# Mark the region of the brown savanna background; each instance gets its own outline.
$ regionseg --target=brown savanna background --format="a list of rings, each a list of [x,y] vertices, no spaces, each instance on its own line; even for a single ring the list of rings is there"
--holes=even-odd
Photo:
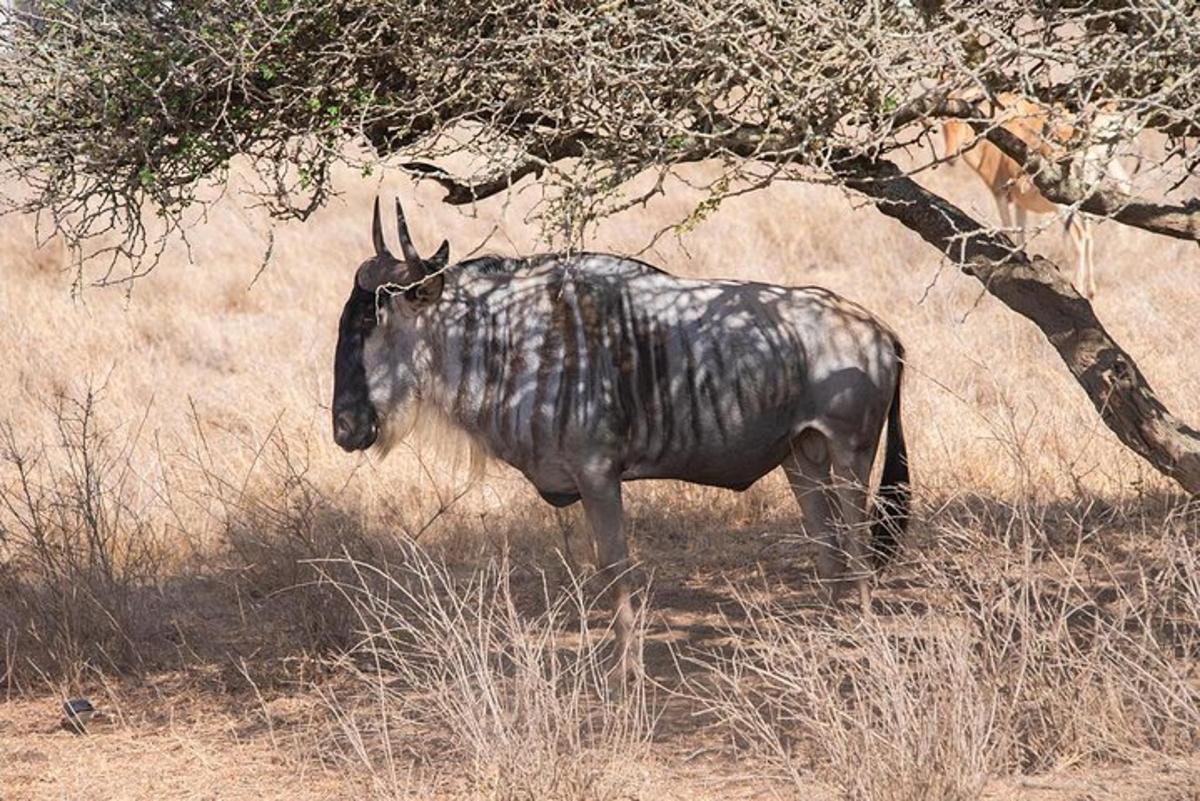
[[[376,190],[401,196],[422,251],[448,237],[455,259],[480,251],[527,255],[542,249],[526,215],[537,189],[480,204],[473,217],[439,203],[440,191],[387,171],[368,179],[349,169],[336,180],[342,194],[305,224],[276,225],[266,269],[269,222],[229,192],[150,275],[127,285],[71,292],[74,274],[56,241],[38,248],[31,219],[0,219],[0,687],[0,798],[314,798],[337,797],[566,798],[973,798],[1196,797],[1200,559],[1196,556],[1198,509],[1114,439],[1035,327],[1004,308],[908,231],[836,189],[789,183],[730,200],[679,240],[672,233],[641,249],[701,199],[679,183],[648,205],[601,223],[589,248],[635,254],[676,274],[825,285],[866,306],[899,331],[909,354],[904,415],[916,492],[916,517],[898,564],[880,580],[873,617],[818,608],[796,508],[780,474],[741,494],[657,481],[627,486],[633,546],[649,591],[643,618],[647,679],[619,702],[601,702],[604,612],[590,583],[576,588],[559,554],[562,526],[580,526],[576,511],[557,516],[515,472],[493,462],[474,486],[438,447],[402,448],[384,460],[342,453],[331,441],[328,416],[337,319],[358,262],[370,251],[369,210]],[[1110,223],[1097,227],[1098,315],[1137,361],[1168,407],[1188,421],[1200,422],[1200,255],[1195,247]],[[964,164],[922,173],[922,180],[985,220],[997,219],[989,197]],[[59,702],[86,694],[107,714],[83,737],[58,728]],[[1072,267],[1055,221],[1031,245]]]

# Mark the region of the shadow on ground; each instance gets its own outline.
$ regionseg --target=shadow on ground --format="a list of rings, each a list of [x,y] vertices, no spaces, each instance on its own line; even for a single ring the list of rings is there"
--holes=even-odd
[[[101,675],[135,680],[183,676],[218,695],[281,690],[328,673],[332,656],[355,642],[359,624],[335,582],[355,578],[345,566],[323,560],[347,555],[386,568],[403,558],[389,532],[360,530],[353,512],[330,506],[306,517],[306,528],[235,525],[221,555],[178,575],[161,577],[130,589],[122,604],[137,622],[135,629],[108,633],[122,645],[122,653],[80,651],[66,656],[84,663],[65,683],[86,683]],[[872,602],[873,615],[928,616],[954,574],[946,565],[955,559],[995,560],[994,580],[1001,582],[1016,562],[1037,564],[1047,573],[1042,586],[1048,595],[1073,594],[1078,604],[1070,619],[1084,631],[1135,583],[1155,580],[1170,568],[1163,538],[1172,531],[1195,544],[1200,530],[1200,507],[1181,496],[1167,494],[1127,499],[1096,498],[1017,503],[978,495],[922,498],[900,557],[877,580]],[[631,520],[639,586],[649,586],[644,656],[648,676],[670,689],[707,654],[718,654],[741,635],[747,602],[766,602],[797,617],[832,614],[823,604],[813,572],[813,548],[804,538],[793,504],[762,505],[762,518],[732,526],[702,507],[662,510],[633,494]],[[536,523],[489,528],[488,541],[470,553],[441,549],[453,572],[466,576],[487,560],[508,560],[518,605],[531,614],[541,611],[554,592],[570,583],[561,554],[562,532],[552,519],[542,514]],[[9,649],[0,668],[12,692],[44,689],[59,668],[52,653],[31,657]],[[24,604],[0,602],[0,627],[30,636],[41,622],[20,615],[45,588],[24,586],[14,575],[0,584],[13,597],[24,591]],[[1165,608],[1160,619],[1184,649],[1200,639],[1200,622],[1174,619]],[[1067,563],[1079,566],[1066,589],[1057,575]],[[592,625],[604,627],[606,614],[598,608]],[[437,557],[442,546],[432,536],[427,549]]]

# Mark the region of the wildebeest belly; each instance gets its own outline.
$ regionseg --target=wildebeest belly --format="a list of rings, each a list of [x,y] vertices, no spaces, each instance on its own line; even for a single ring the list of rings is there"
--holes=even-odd
[[[577,478],[589,469],[614,469],[620,480],[671,479],[742,491],[776,468],[786,456],[796,433],[805,424],[798,409],[781,409],[759,415],[743,424],[728,419],[723,427],[692,427],[686,418],[675,421],[686,427],[686,437],[680,430],[670,437],[662,425],[631,426],[622,445],[604,436],[605,445],[593,441],[590,446],[548,450],[538,454],[532,441],[517,449],[495,454],[522,472],[546,501],[556,506],[564,506],[578,500]],[[651,432],[648,437],[636,437],[637,432]]]
[[[707,425],[689,429],[687,437],[667,438],[658,443],[627,453],[621,476],[623,480],[656,478],[673,479],[743,491],[778,466],[786,456],[801,422],[787,408],[763,414],[747,421],[726,421],[723,426]]]

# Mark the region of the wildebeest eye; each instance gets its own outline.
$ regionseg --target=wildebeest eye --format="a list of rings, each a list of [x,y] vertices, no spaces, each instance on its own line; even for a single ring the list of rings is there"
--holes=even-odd
[[[375,327],[379,321],[379,311],[377,307],[375,299],[371,298],[368,302],[362,305],[361,312],[360,325],[365,329],[369,330]]]

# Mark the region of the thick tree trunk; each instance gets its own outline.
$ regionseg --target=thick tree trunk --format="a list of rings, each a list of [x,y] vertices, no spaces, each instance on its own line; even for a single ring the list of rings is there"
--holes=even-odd
[[[1177,420],[1161,403],[1130,356],[1112,339],[1095,315],[1090,303],[1076,292],[1055,264],[1041,257],[1029,257],[1004,236],[989,231],[952,204],[908,178],[891,161],[848,158],[838,165],[839,175],[847,185],[873,199],[880,210],[910,228],[983,283],[986,289],[1009,307],[1028,318],[1041,329],[1090,398],[1105,423],[1121,441],[1192,494],[1200,494],[1200,432]]]

